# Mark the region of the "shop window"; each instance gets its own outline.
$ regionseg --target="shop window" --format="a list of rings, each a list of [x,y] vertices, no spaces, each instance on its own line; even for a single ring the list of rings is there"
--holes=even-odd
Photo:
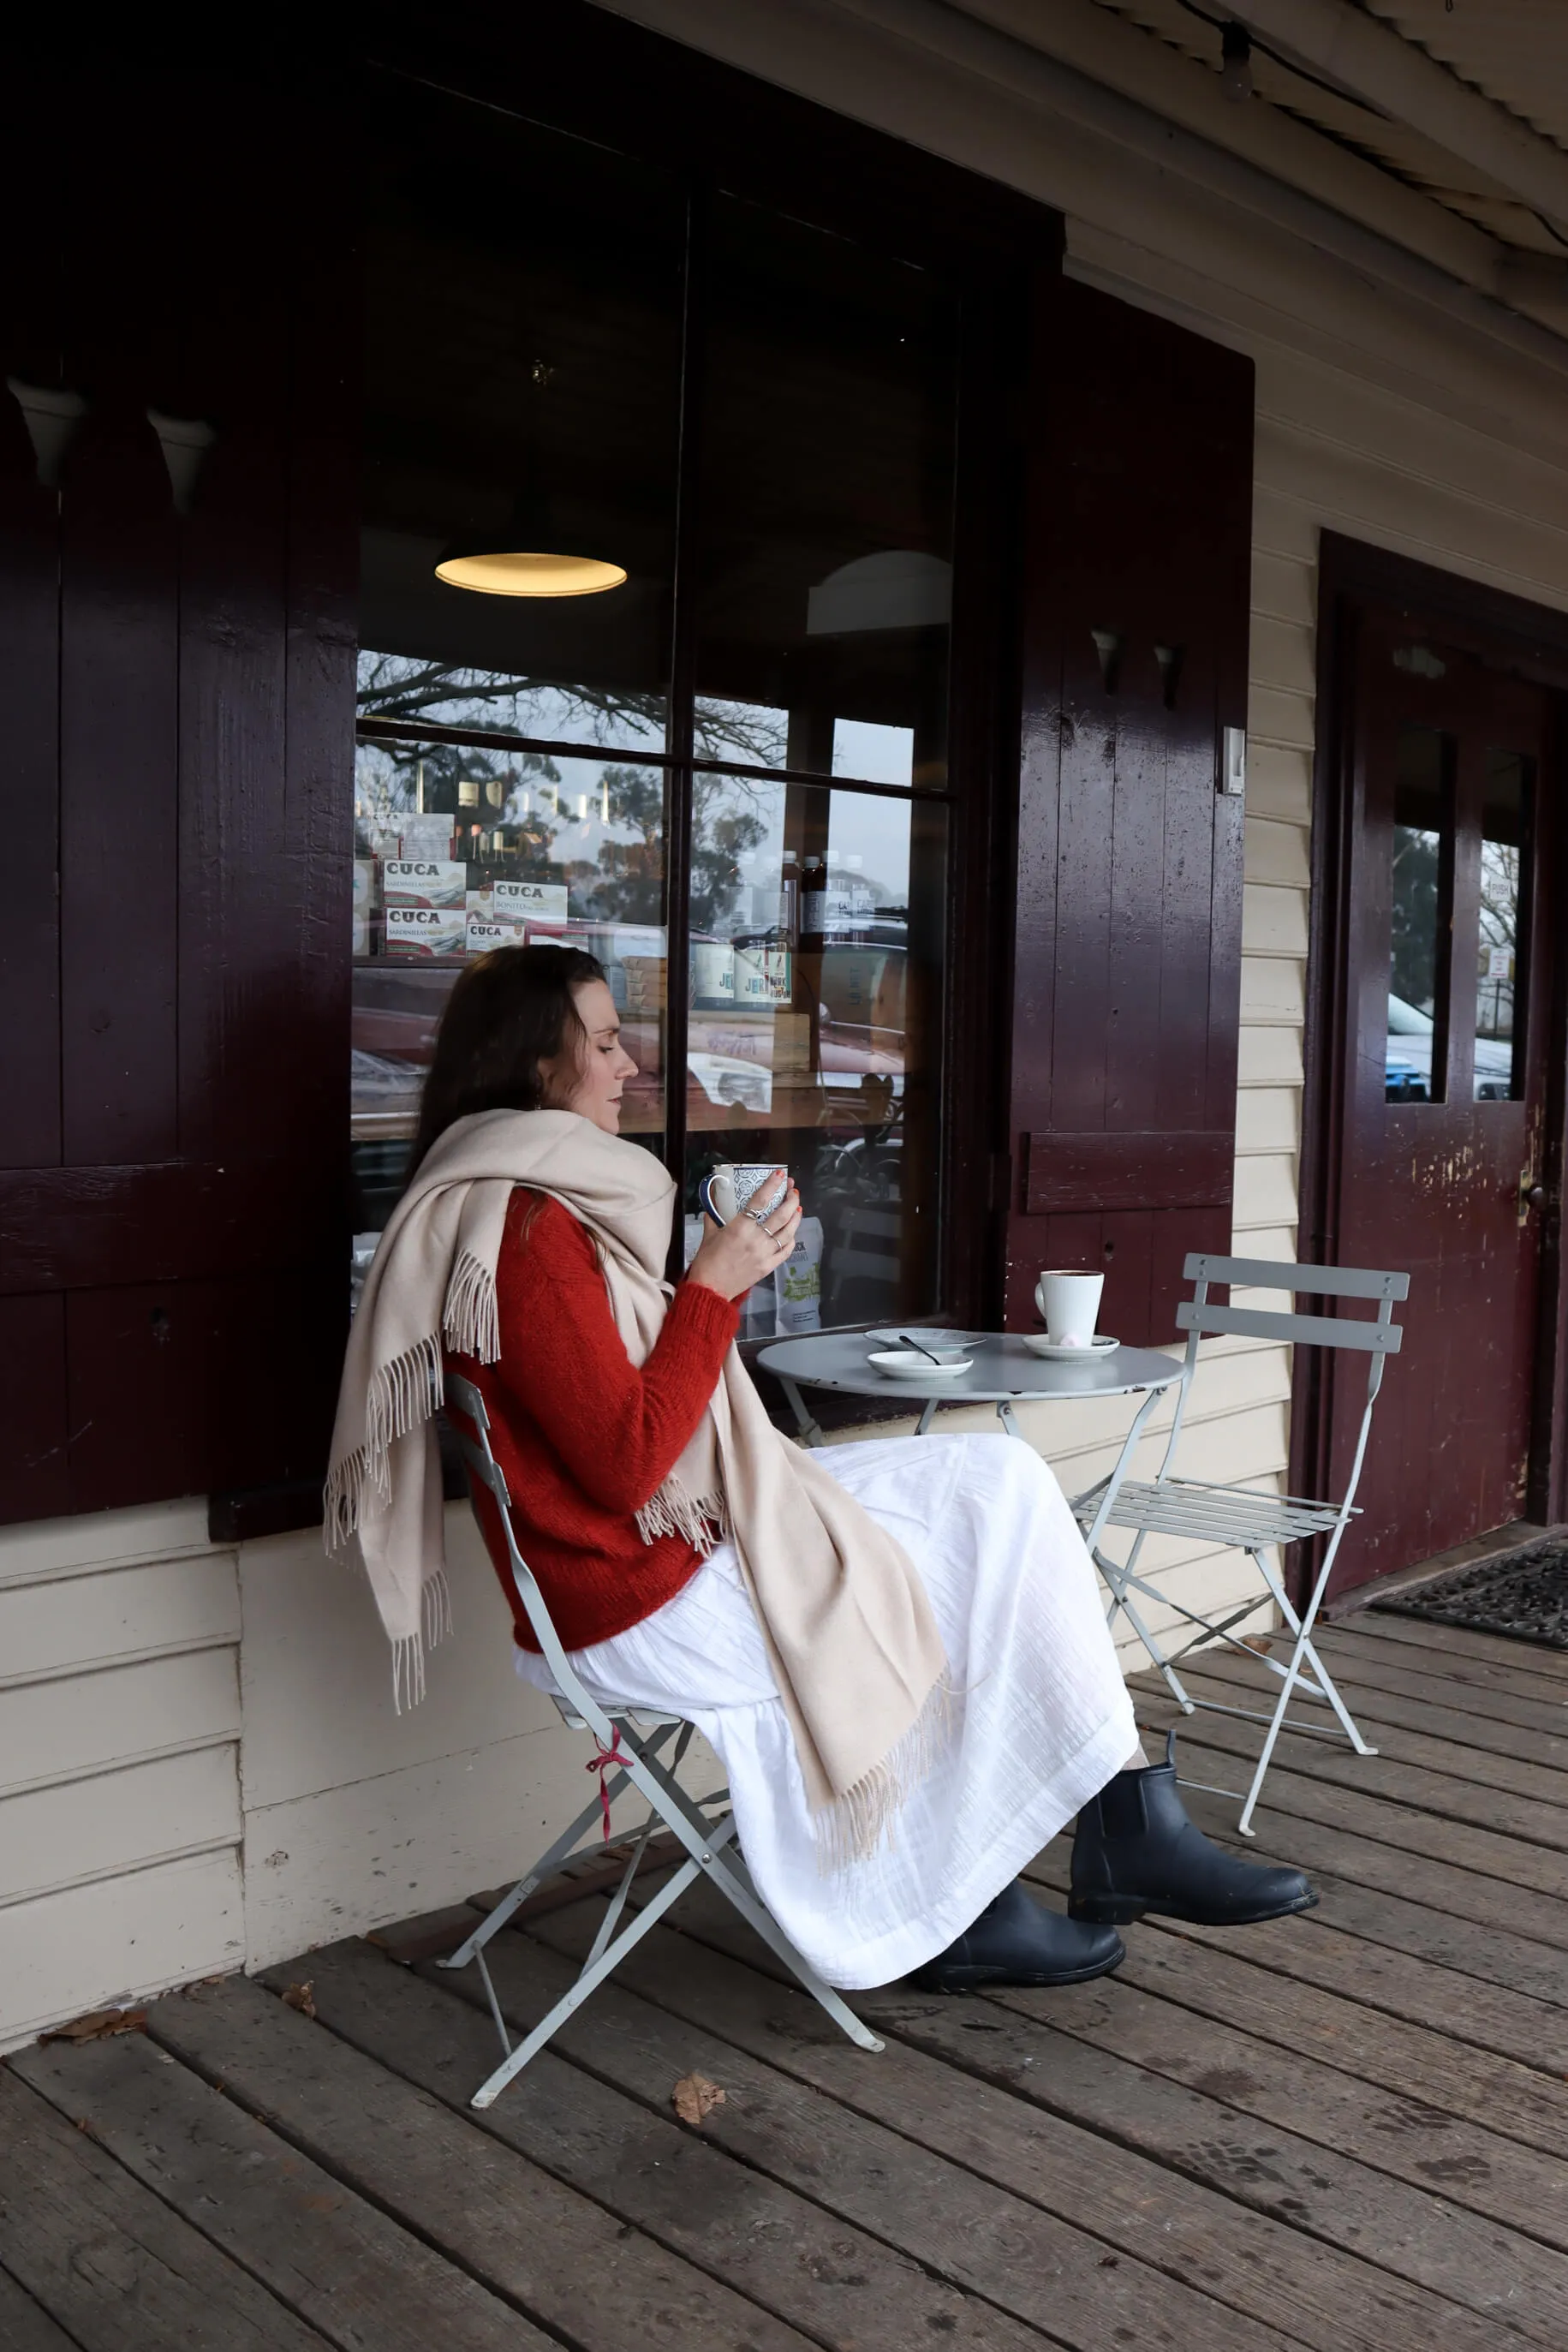
[[[439,1017],[455,978],[473,957],[548,939],[583,946],[604,961],[640,1076],[627,1089],[622,1130],[664,1159],[680,1178],[690,1253],[701,1177],[721,1158],[788,1163],[806,1203],[811,1315],[841,1323],[916,1314],[939,1306],[938,1148],[952,855],[947,743],[958,307],[936,274],[729,196],[698,192],[597,145],[389,79],[378,91],[367,181],[365,457],[355,828],[352,1117],[360,1259],[397,1200]],[[515,593],[503,560],[539,549],[583,568],[552,593]],[[780,1308],[772,1283],[747,1303],[746,1329],[772,1335]],[[465,156],[455,180],[426,168],[443,145]]]

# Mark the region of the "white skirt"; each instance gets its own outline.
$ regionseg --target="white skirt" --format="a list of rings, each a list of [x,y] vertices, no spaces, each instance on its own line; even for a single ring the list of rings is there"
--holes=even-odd
[[[1103,1615],[1094,1567],[1053,1474],[1030,1446],[999,1433],[896,1438],[827,1448],[817,1457],[911,1555],[928,1591],[959,1696],[946,1752],[901,1809],[893,1835],[873,1855],[822,1874],[794,1743],[732,1546],[721,1545],[674,1598],[631,1630],[572,1654],[573,1666],[596,1700],[677,1714],[692,1722],[717,1752],[731,1790],[740,1845],[759,1892],[786,1934],[827,1982],[850,1990],[890,1983],[946,1948],[1131,1756],[1137,1742],[1133,1710]],[[554,1686],[543,1657],[518,1649],[517,1673],[547,1690]]]

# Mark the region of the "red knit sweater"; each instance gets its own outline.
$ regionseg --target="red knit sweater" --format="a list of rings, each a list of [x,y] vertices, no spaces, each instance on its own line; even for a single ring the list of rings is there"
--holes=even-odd
[[[632,1366],[612,1315],[603,1276],[587,1230],[558,1204],[517,1187],[511,1197],[497,1273],[500,1356],[491,1366],[448,1352],[447,1363],[481,1390],[490,1419],[492,1449],[507,1480],[518,1549],[539,1584],[561,1642],[570,1651],[606,1640],[653,1613],[690,1579],[702,1556],[680,1536],[643,1542],[634,1517],[673,1468],[706,1411],[737,1328],[739,1310],[715,1292],[687,1282],[678,1287],[655,1345],[641,1370]],[[523,1646],[538,1651],[512,1576],[496,1504],[481,1488],[476,1510]]]

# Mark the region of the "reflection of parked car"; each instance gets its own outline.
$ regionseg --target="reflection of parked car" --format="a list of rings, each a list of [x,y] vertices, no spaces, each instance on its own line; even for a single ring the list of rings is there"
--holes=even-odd
[[[1387,1041],[1385,1051],[1385,1098],[1392,1102],[1423,1102],[1430,1100],[1434,1018],[1392,993],[1388,996]],[[1512,1092],[1512,1043],[1477,1037],[1475,1043],[1474,1098],[1478,1100],[1507,1100]]]

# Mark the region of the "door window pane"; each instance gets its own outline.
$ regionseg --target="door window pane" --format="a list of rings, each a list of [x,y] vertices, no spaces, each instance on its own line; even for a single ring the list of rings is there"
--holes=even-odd
[[[1389,1101],[1437,1101],[1445,1096],[1447,1046],[1442,1008],[1446,975],[1444,949],[1451,901],[1453,743],[1450,736],[1434,728],[1406,724],[1399,730],[1396,745],[1390,876],[1391,947],[1385,1088]]]
[[[730,198],[716,203],[704,384],[697,715],[741,704],[783,716],[784,749],[768,764],[906,784],[945,783],[956,395],[956,304],[928,273]]]
[[[698,775],[694,813],[688,1034],[686,1212],[695,1220],[699,1181],[720,1160],[788,1165],[800,1191],[807,1223],[806,1298],[789,1300],[772,1281],[751,1295],[743,1328],[751,1336],[802,1328],[816,1312],[825,1325],[918,1313],[936,1305],[935,1175],[940,1001],[946,894],[947,810],[936,803],[771,780]]]
[[[1492,748],[1487,751],[1481,831],[1474,1094],[1477,1100],[1515,1098],[1523,1093],[1520,1025],[1515,1019],[1516,982],[1523,968],[1522,911],[1527,900],[1531,762],[1517,753]]]

